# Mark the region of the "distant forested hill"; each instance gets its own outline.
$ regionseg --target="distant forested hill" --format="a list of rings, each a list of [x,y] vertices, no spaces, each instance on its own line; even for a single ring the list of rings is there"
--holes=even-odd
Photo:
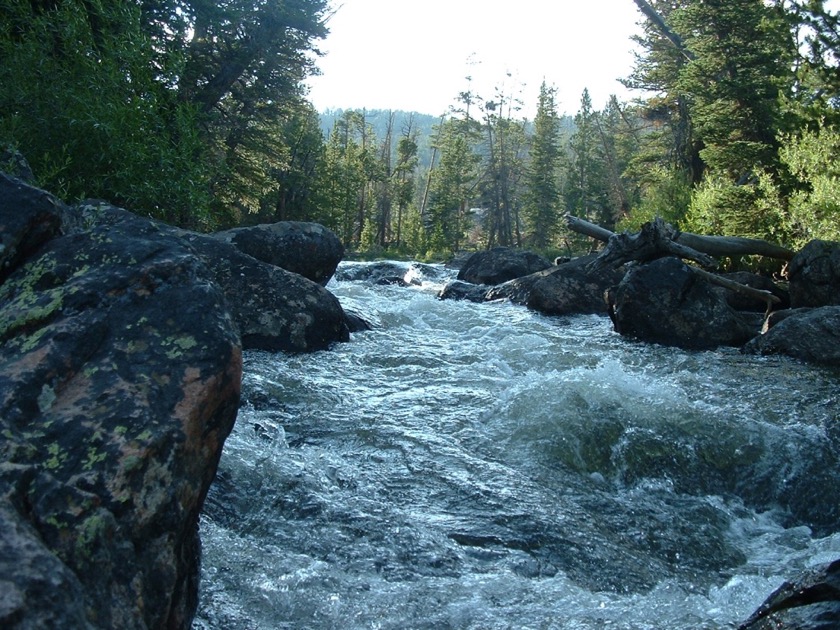
[[[440,117],[414,112],[408,112],[400,110],[384,110],[372,109],[370,110],[355,110],[364,112],[366,122],[371,125],[378,140],[386,137],[389,117],[394,114],[394,132],[398,137],[408,127],[409,121],[416,130],[419,165],[424,168],[428,168],[431,160],[431,139],[434,126],[440,123]],[[320,119],[320,127],[326,141],[329,137],[336,122],[348,110],[342,109],[329,109],[319,113]]]

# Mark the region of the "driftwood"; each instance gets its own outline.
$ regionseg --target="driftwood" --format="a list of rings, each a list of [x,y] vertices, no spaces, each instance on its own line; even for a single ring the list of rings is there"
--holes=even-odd
[[[629,261],[647,262],[666,255],[672,255],[681,258],[691,260],[708,269],[715,269],[716,261],[710,256],[679,243],[674,239],[678,232],[671,226],[658,218],[656,220],[643,225],[640,232],[632,235],[627,233],[617,234],[611,233],[606,246],[593,263],[597,266],[610,266],[615,268]]]
[[[675,231],[675,242],[695,250],[715,257],[749,255],[759,255],[780,260],[790,261],[796,252],[764,240],[738,237],[710,236]],[[599,226],[571,215],[566,215],[567,226],[573,231],[602,241],[607,242],[614,233]]]
[[[708,269],[715,268],[715,261],[709,254],[722,251],[724,241],[732,242],[734,248],[741,248],[740,254],[760,254],[756,249],[777,253],[776,257],[765,252],[764,255],[790,260],[794,252],[760,240],[722,237],[707,237],[679,232],[659,218],[644,225],[638,234],[616,234],[597,225],[567,214],[566,219],[568,227],[573,231],[607,242],[607,246],[593,263],[597,266],[607,265],[616,267],[632,260],[644,262],[666,255],[672,255],[693,261]],[[781,300],[769,291],[753,288],[727,279],[699,268],[690,266],[693,272],[708,281],[741,294],[767,303],[767,312]],[[728,249],[724,255],[734,255],[734,249]],[[687,243],[682,241],[684,236],[690,237]]]

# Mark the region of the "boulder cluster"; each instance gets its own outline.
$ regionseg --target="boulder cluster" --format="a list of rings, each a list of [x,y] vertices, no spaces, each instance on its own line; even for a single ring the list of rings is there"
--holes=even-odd
[[[338,237],[319,225],[292,223],[247,228],[211,235],[186,232],[101,202],[90,201],[70,206],[19,179],[0,175],[0,530],[0,628],[189,628],[197,605],[199,557],[198,517],[239,406],[243,347],[306,353],[348,339],[349,321],[336,298],[324,288],[344,253]]]
[[[597,314],[609,315],[618,333],[644,341],[691,349],[711,349],[723,346],[740,347],[744,353],[783,354],[803,361],[832,366],[840,366],[840,243],[815,240],[807,245],[788,263],[786,287],[766,276],[742,272],[719,276],[725,281],[757,290],[752,296],[713,282],[676,256],[664,256],[645,263],[629,263],[616,268],[603,264],[595,254],[569,260],[547,261],[535,272],[534,254],[507,248],[498,248],[473,255],[460,270],[457,279],[447,284],[440,293],[441,299],[465,299],[479,302],[506,299],[548,315]],[[765,295],[769,301],[756,299],[755,295]]]

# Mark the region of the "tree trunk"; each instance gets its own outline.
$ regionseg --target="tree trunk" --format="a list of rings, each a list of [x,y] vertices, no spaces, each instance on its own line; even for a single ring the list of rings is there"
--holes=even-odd
[[[791,250],[763,240],[749,238],[699,235],[675,231],[674,238],[675,242],[696,251],[716,257],[746,255],[758,255],[788,261],[792,259],[795,253]],[[573,231],[607,243],[614,233],[597,225],[571,215],[566,215],[566,226]]]
[[[794,253],[779,246],[756,239],[709,236],[702,236],[679,232],[659,218],[643,226],[641,232],[635,235],[613,233],[599,226],[567,214],[566,219],[568,229],[609,243],[592,264],[617,266],[631,260],[646,261],[665,255],[672,255],[693,260],[707,267],[712,267],[714,262],[710,255],[757,254],[789,260]],[[695,274],[710,282],[758,300],[766,302],[768,314],[774,304],[780,303],[780,299],[768,291],[753,288],[730,280],[696,267],[690,267]]]

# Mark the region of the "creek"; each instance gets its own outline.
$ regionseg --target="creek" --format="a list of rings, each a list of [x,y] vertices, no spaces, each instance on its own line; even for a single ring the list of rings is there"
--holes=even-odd
[[[840,558],[840,480],[837,370],[809,366],[786,358],[745,356],[736,349],[696,352],[641,343],[618,336],[605,316],[547,317],[511,304],[437,300],[436,293],[455,273],[442,267],[403,264],[410,287],[333,279],[328,287],[347,309],[360,313],[376,326],[327,351],[299,356],[246,351],[243,402],[200,521],[203,550],[200,602],[193,628],[236,630],[307,629],[734,629],[785,579],[806,567]],[[341,263],[344,270],[364,263]]]

